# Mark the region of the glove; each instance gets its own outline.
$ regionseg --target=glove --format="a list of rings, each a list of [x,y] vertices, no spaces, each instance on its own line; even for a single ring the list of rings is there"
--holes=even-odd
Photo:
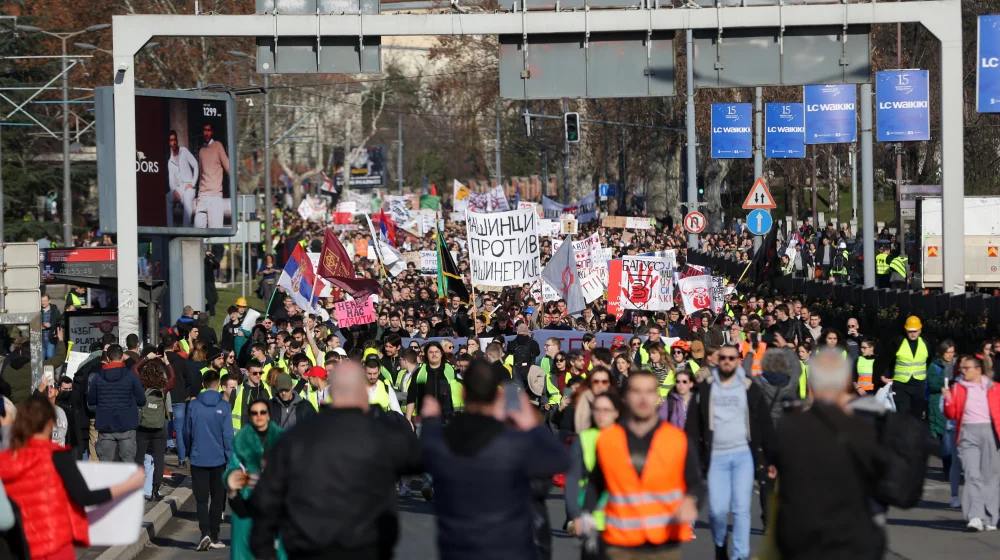
[[[593,517],[591,513],[583,513],[574,527],[576,534],[583,537],[588,537],[597,533],[596,525]]]

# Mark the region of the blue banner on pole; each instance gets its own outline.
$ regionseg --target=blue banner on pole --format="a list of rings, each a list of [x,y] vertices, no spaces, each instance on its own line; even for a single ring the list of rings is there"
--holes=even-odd
[[[928,70],[898,70],[876,72],[876,91],[877,141],[884,142],[923,141],[930,139],[929,93]]]
[[[857,124],[856,119],[857,93],[855,84],[835,84],[833,85],[812,85],[804,86],[804,99],[805,111],[804,124],[805,144],[855,143],[857,139]]]
[[[765,108],[765,157],[772,158],[805,158],[804,139],[804,116],[802,103],[766,103]]]
[[[1000,112],[1000,15],[981,15],[978,19],[977,79],[976,83],[977,99],[977,112],[984,113],[993,113]]]
[[[753,147],[752,135],[753,127],[752,107],[750,103],[712,103],[712,121],[711,150],[712,158],[751,158]]]

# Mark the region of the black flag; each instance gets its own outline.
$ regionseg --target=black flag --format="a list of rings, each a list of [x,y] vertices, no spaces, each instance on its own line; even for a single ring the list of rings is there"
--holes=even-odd
[[[780,275],[781,265],[777,239],[777,227],[772,227],[770,231],[764,238],[758,250],[754,255],[749,268],[748,274],[744,279],[756,285],[760,285]]]

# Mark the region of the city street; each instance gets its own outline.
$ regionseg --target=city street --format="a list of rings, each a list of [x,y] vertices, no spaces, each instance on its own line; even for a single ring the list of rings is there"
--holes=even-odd
[[[928,480],[925,486],[924,500],[920,507],[907,511],[893,510],[889,517],[889,553],[886,560],[949,560],[955,558],[966,560],[994,560],[1000,552],[1000,532],[966,533],[960,510],[947,508],[948,492],[947,484],[938,480]],[[431,505],[416,497],[400,501],[401,533],[395,556],[396,560],[425,560],[436,557],[435,526]],[[168,524],[162,534],[154,539],[139,558],[143,560],[168,560],[189,558],[199,536],[193,499]],[[548,501],[551,520],[556,529],[553,536],[554,560],[574,560],[579,558],[579,544],[560,529],[565,518],[561,492],[552,494]],[[697,540],[685,546],[684,557],[694,559],[711,558],[714,552],[706,514],[705,510],[696,529]],[[755,554],[762,538],[759,505],[755,496],[751,542]],[[198,555],[207,559],[229,558],[229,549],[203,552]],[[222,538],[228,545],[228,525],[224,525]],[[941,478],[936,468],[931,476]]]

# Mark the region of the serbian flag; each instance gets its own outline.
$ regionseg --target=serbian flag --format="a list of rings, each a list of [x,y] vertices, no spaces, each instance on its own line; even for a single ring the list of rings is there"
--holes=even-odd
[[[333,231],[326,229],[317,270],[317,274],[335,286],[342,289],[356,299],[361,300],[380,291],[380,285],[377,280],[372,279],[356,278],[355,269],[345,249]]]
[[[394,247],[397,246],[396,226],[389,214],[385,213],[384,208],[377,214],[372,215],[379,224],[380,230],[385,239]]]
[[[314,271],[311,261],[302,245],[296,244],[291,256],[285,266],[279,279],[278,286],[283,288],[292,298],[295,304],[307,312],[312,312],[321,286],[317,284],[317,276]]]

